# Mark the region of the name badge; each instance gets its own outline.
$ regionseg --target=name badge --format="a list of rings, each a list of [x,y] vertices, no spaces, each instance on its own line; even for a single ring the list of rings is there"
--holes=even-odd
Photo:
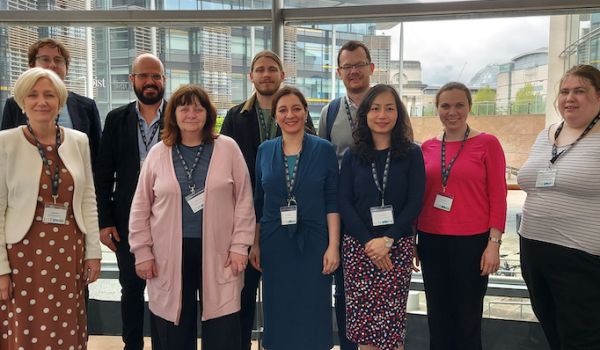
[[[281,224],[284,225],[289,225],[296,224],[297,222],[297,206],[295,205],[290,205],[292,206],[288,206],[280,207],[281,220]]]
[[[443,210],[449,212],[451,209],[453,201],[453,197],[449,195],[441,193],[437,193],[433,206],[435,208]]]
[[[555,185],[556,173],[556,169],[541,169],[543,170],[539,170],[537,175],[536,182],[536,187],[552,187]]]
[[[63,205],[59,205],[55,204],[45,203],[43,217],[42,222],[48,224],[65,224],[66,220],[67,212],[67,207]]]
[[[394,224],[393,208],[390,204],[385,206],[372,207],[370,208],[373,226],[377,226],[388,225]]]
[[[204,188],[203,190],[189,194],[185,198],[186,201],[194,213],[198,212],[204,208],[205,199],[205,195]]]

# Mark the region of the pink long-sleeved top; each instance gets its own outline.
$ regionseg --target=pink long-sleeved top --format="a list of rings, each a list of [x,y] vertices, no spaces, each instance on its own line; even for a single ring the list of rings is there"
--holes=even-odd
[[[234,276],[230,267],[224,267],[230,252],[246,255],[255,235],[255,215],[249,174],[241,152],[234,140],[221,134],[214,141],[214,149],[209,165],[205,185],[205,206],[203,210],[202,245],[202,320],[217,318],[240,310],[240,296],[243,283],[243,273]],[[151,149],[143,165],[131,209],[129,227],[129,242],[137,264],[154,259],[159,275],[147,281],[150,311],[157,315],[178,325],[181,308],[182,282],[182,205],[180,188],[175,175],[171,148],[160,142]]]
[[[426,187],[423,208],[418,219],[418,230],[434,234],[464,236],[486,232],[492,227],[504,232],[507,207],[506,201],[507,189],[505,175],[506,164],[503,150],[497,138],[491,134],[481,133],[467,140],[463,149],[453,165],[447,184],[446,193],[454,197],[451,212],[433,207],[437,193],[442,193],[441,163],[441,141],[435,138],[428,140],[422,144],[422,150],[425,162],[426,174]],[[446,141],[446,166],[456,154],[462,141]]]

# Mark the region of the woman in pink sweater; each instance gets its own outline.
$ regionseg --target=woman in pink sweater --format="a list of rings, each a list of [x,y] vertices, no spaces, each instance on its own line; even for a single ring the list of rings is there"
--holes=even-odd
[[[488,275],[497,271],[499,264],[499,251],[506,218],[505,156],[499,141],[492,135],[472,129],[467,125],[467,118],[471,109],[472,99],[469,89],[461,83],[452,82],[443,86],[436,95],[436,105],[444,130],[442,134],[423,143],[422,148],[426,171],[426,185],[424,203],[418,221],[418,255],[422,264],[427,303],[431,350],[481,350],[481,319],[484,297],[487,287]]]
[[[129,236],[131,250],[136,260],[136,272],[140,278],[147,280],[151,323],[153,349],[175,350],[197,349],[197,318],[198,294],[201,301],[202,325],[202,348],[211,349],[236,350],[240,348],[240,327],[239,323],[240,295],[243,282],[243,272],[247,264],[248,249],[254,239],[255,219],[249,175],[242,154],[234,140],[214,133],[216,112],[206,92],[198,86],[186,85],[174,92],[165,111],[162,141],[152,148],[143,165],[130,213]]]

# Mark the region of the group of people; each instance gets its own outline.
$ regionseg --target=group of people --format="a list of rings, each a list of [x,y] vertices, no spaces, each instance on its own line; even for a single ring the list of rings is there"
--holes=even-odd
[[[331,275],[335,277],[335,307],[341,350],[403,350],[406,333],[406,306],[412,270],[422,269],[427,303],[431,350],[482,350],[481,317],[489,274],[497,272],[506,216],[505,160],[501,145],[495,136],[472,128],[466,123],[473,103],[469,89],[461,83],[449,82],[438,91],[435,102],[443,129],[438,136],[416,145],[409,116],[395,88],[382,84],[371,87],[370,78],[375,68],[366,45],[350,40],[339,49],[337,73],[347,92],[322,108],[317,137],[304,95],[297,88],[282,85],[286,75],[280,58],[272,51],[261,51],[252,59],[249,76],[255,91],[249,99],[228,111],[219,134],[215,129],[217,113],[207,92],[197,85],[182,85],[165,101],[165,68],[158,57],[144,53],[134,59],[129,78],[137,99],[108,113],[101,134],[97,107],[92,100],[67,91],[64,81],[71,57],[62,43],[44,38],[29,49],[29,69],[15,82],[14,97],[5,104],[0,139],[0,349],[85,349],[87,341],[85,286],[97,279],[100,271],[100,242],[116,253],[122,290],[121,313],[125,349],[143,349],[144,291],[147,287],[153,349],[196,349],[199,313],[203,349],[250,350],[259,279],[263,278],[264,348],[271,350],[328,349],[332,348]],[[595,213],[600,211],[598,129],[595,125],[600,119],[600,71],[590,66],[577,66],[564,74],[557,102],[564,121],[541,132],[518,178],[527,195],[520,232],[523,274],[530,291],[532,303],[552,349],[596,349],[600,344],[600,243]]]

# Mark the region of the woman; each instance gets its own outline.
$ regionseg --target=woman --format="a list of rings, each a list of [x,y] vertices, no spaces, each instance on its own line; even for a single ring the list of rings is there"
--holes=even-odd
[[[462,350],[481,349],[481,320],[484,296],[486,292],[489,274],[496,272],[499,266],[499,251],[506,218],[506,206],[505,157],[499,141],[492,135],[470,128],[466,121],[472,105],[470,90],[461,83],[452,82],[443,86],[436,95],[436,105],[444,130],[442,134],[423,143],[422,147],[426,171],[426,187],[423,208],[418,219],[418,256],[422,264],[430,334],[430,349],[458,349]]]
[[[564,74],[560,82],[560,88],[557,100],[558,110],[563,119],[560,123],[549,126],[539,134],[530,152],[528,159],[519,172],[518,183],[527,194],[523,210],[523,216],[519,232],[522,273],[528,288],[533,309],[542,326],[551,349],[600,349],[600,218],[600,128],[597,124],[600,120],[600,70],[588,65],[576,65]]]
[[[413,143],[409,117],[395,89],[388,85],[379,84],[370,89],[357,111],[357,127],[354,133],[354,145],[345,154],[342,161],[338,194],[341,215],[344,225],[343,260],[345,273],[344,282],[346,294],[347,334],[349,339],[360,345],[361,349],[380,349],[385,350],[404,349],[406,318],[406,307],[411,275],[411,263],[414,249],[413,222],[421,209],[425,183],[425,172],[421,150]]]
[[[0,349],[85,349],[87,345],[87,321],[84,294],[85,286],[99,278],[101,251],[100,252],[96,203],[87,135],[74,130],[60,127],[56,124],[58,112],[66,103],[67,91],[63,82],[54,72],[41,68],[32,68],[21,75],[15,83],[14,99],[27,117],[27,126],[0,132],[0,321]]]
[[[202,349],[240,349],[240,327],[239,322],[240,296],[249,247],[254,239],[255,221],[249,175],[237,144],[229,137],[213,134],[217,113],[206,92],[197,85],[184,85],[173,93],[165,111],[162,141],[153,147],[145,160],[131,208],[129,231],[130,246],[136,261],[136,272],[140,278],[147,280],[153,349],[177,349],[188,350],[197,348],[197,293],[200,297],[202,320]]]
[[[304,125],[308,116],[306,100],[298,89],[285,86],[274,95],[272,105],[272,114],[281,130],[282,136],[264,142],[259,148],[256,165],[255,206],[258,220],[257,237],[250,253],[253,266],[263,272],[264,326],[264,347],[270,350],[317,350],[330,349],[332,345],[331,292],[331,275],[339,265],[339,217],[336,198],[338,169],[335,153],[331,144],[315,136],[305,133]]]

